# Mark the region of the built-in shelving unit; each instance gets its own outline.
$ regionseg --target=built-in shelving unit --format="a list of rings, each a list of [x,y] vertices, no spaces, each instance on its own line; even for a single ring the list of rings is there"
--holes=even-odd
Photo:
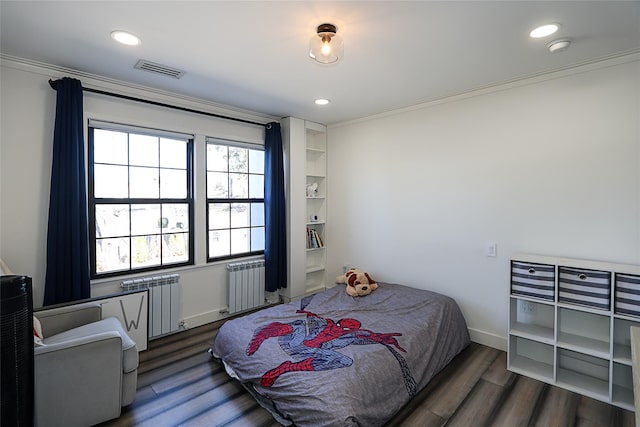
[[[326,289],[326,246],[325,242],[326,210],[326,167],[327,163],[326,154],[326,130],[324,126],[309,122],[305,122],[306,166],[306,208],[307,218],[306,231],[311,236],[307,240],[305,290],[305,294]]]
[[[287,186],[287,231],[289,236],[288,243],[288,287],[281,293],[286,300],[297,299],[314,292],[323,290],[327,287],[326,254],[327,246],[326,237],[327,217],[327,150],[326,127],[323,125],[294,118],[287,118],[282,120],[282,131],[285,154],[285,170]]]
[[[633,411],[634,403],[630,334],[630,326],[640,326],[640,317],[623,312],[623,307],[629,307],[627,296],[620,282],[624,280],[633,283],[637,278],[640,291],[640,266],[618,264],[524,254],[515,256],[511,260],[511,282],[509,300],[508,365],[509,370]],[[636,311],[640,313],[640,301]]]

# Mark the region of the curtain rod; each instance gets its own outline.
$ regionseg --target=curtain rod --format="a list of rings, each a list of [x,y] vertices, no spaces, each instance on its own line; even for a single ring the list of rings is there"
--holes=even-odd
[[[135,101],[162,107],[174,109],[186,112],[194,113],[222,119],[234,121],[259,126],[270,127],[270,123],[261,123],[253,121],[223,115],[174,105],[164,103],[131,96],[95,89],[82,87],[83,91],[114,97],[131,101]],[[55,80],[50,79],[49,82],[50,86],[55,90]]]

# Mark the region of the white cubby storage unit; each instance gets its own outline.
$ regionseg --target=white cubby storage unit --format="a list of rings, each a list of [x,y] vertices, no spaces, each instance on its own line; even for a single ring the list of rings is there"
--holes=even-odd
[[[511,261],[511,272],[507,368],[511,371],[554,385],[633,411],[634,405],[630,335],[630,326],[640,326],[640,266],[525,254],[514,256]]]
[[[324,290],[327,286],[326,257],[327,243],[326,239],[327,221],[327,147],[326,126],[296,118],[286,117],[281,123],[285,160],[285,170],[287,210],[288,256],[288,286],[281,291],[281,296],[287,301],[299,299],[314,292]]]

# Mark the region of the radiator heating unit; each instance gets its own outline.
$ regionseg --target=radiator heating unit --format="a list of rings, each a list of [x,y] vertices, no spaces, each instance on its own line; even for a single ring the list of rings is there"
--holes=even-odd
[[[265,265],[264,260],[241,262],[227,264],[228,304],[229,314],[234,314],[265,305]]]
[[[148,311],[149,315],[148,332],[148,338],[154,338],[174,332],[178,331],[180,323],[179,317],[180,295],[179,281],[180,277],[178,274],[166,275],[133,279],[121,282],[121,287],[124,291],[144,289],[148,289]]]

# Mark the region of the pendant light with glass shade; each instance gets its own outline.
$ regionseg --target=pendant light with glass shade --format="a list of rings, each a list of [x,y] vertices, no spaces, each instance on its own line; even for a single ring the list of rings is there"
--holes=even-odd
[[[317,26],[317,35],[311,38],[310,43],[309,54],[310,58],[321,64],[330,64],[335,63],[343,57],[344,51],[343,39],[337,34],[337,28],[335,25],[328,23]]]

